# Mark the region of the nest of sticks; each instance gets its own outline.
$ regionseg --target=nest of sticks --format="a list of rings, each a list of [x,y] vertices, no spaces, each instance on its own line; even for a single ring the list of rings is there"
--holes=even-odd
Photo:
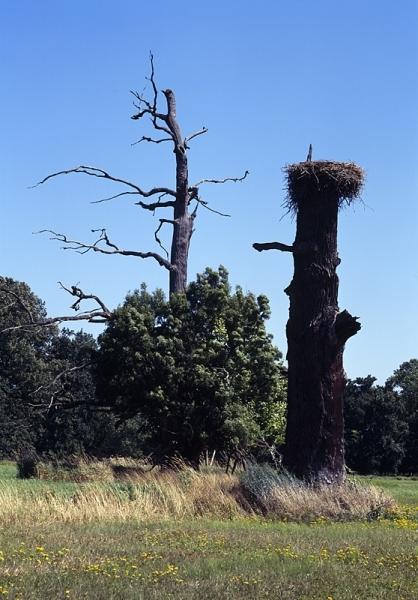
[[[345,204],[349,204],[360,196],[365,176],[363,169],[354,163],[327,161],[323,160],[290,164],[284,168],[287,180],[287,199],[286,204],[290,211],[296,211],[300,203],[314,197],[337,198],[339,207]]]

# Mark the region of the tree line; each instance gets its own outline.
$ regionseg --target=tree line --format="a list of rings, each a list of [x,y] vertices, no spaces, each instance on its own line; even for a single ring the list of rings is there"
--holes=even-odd
[[[150,293],[144,286],[128,295],[97,340],[82,331],[59,330],[56,326],[34,328],[30,326],[31,319],[46,318],[45,305],[26,284],[4,277],[0,277],[0,328],[3,332],[0,339],[0,458],[13,458],[22,451],[58,458],[81,453],[102,457],[113,455],[144,456],[160,465],[178,457],[194,465],[207,453],[225,457],[243,454],[265,460],[280,456],[285,436],[287,372],[282,357],[265,328],[270,312],[268,298],[231,289],[226,268],[215,270],[208,269],[189,284],[185,294],[166,299],[161,289]],[[347,467],[361,473],[416,473],[418,422],[418,359],[413,359],[399,367],[384,385],[376,385],[372,376],[349,381],[345,393],[345,447]]]

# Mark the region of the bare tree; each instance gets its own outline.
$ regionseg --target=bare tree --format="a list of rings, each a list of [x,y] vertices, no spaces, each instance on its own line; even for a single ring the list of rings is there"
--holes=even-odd
[[[169,272],[169,294],[184,292],[187,284],[187,272],[189,249],[198,207],[201,206],[223,216],[230,216],[213,209],[201,196],[200,187],[206,184],[219,184],[242,181],[249,175],[247,170],[242,177],[228,177],[221,179],[203,179],[193,184],[189,182],[187,151],[192,140],[208,132],[206,126],[187,136],[183,136],[177,119],[176,100],[174,93],[170,88],[162,91],[165,98],[166,112],[160,112],[158,105],[159,95],[155,80],[153,57],[151,53],[151,73],[149,79],[152,90],[152,98],[147,100],[142,93],[132,92],[137,112],[132,117],[135,121],[149,117],[157,137],[142,136],[136,143],[148,142],[158,144],[167,142],[172,144],[176,164],[175,187],[171,188],[161,186],[146,190],[135,183],[113,175],[101,168],[84,165],[50,174],[36,185],[40,185],[58,176],[76,173],[107,180],[123,187],[115,194],[96,201],[102,203],[126,196],[137,198],[136,205],[145,210],[153,212],[171,208],[172,213],[169,218],[160,218],[154,236],[157,243],[164,252],[165,256],[153,251],[140,251],[123,249],[112,241],[105,229],[91,230],[99,234],[96,240],[90,243],[74,240],[63,234],[48,230],[42,230],[52,234],[52,238],[61,241],[64,249],[69,249],[84,253],[91,251],[106,254],[114,254],[137,257],[142,259],[151,258]],[[166,224],[172,226],[172,237],[170,254],[164,249],[159,236],[162,227]]]
[[[312,147],[306,162],[286,166],[288,190],[288,208],[297,214],[297,228],[295,242],[291,245],[274,242],[252,244],[257,251],[274,249],[292,253],[294,261],[294,278],[285,291],[291,300],[287,328],[288,352],[288,412],[284,463],[296,476],[315,481],[340,481],[344,476],[343,396],[346,380],[343,365],[343,352],[346,341],[360,330],[359,321],[345,310],[340,312],[338,305],[338,277],[335,270],[340,262],[337,250],[337,228],[338,210],[344,203],[348,204],[359,195],[363,181],[363,171],[353,163],[339,163],[328,161],[312,161]]]

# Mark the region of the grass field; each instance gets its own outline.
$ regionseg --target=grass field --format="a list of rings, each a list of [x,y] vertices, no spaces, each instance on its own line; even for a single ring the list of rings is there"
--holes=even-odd
[[[0,517],[0,597],[18,599],[144,599],[249,599],[268,598],[288,600],[351,600],[356,599],[415,600],[418,596],[417,574],[418,481],[412,479],[372,478],[371,483],[382,487],[394,496],[401,506],[394,518],[371,521],[334,523],[317,517],[310,523],[292,523],[268,521],[256,516],[215,519],[200,518],[156,519],[122,519],[104,520],[95,516],[82,522],[41,519],[34,504],[33,513],[17,512],[18,518],[7,519]],[[0,491],[11,490],[23,496],[27,494],[74,498],[81,484],[36,481],[15,481],[15,465],[7,463],[0,466]]]

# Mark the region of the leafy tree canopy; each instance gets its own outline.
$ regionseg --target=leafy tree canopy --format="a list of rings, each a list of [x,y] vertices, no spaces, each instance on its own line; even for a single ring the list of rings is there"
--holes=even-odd
[[[414,473],[418,472],[418,359],[412,359],[403,363],[386,382],[386,388],[392,391],[396,396],[399,403],[403,408],[405,414],[405,418],[408,423],[408,433],[405,439],[405,457],[401,464],[400,469],[406,473]]]
[[[216,271],[208,269],[189,285],[186,294],[173,295],[169,302],[160,290],[150,294],[145,286],[128,296],[100,338],[96,369],[98,395],[101,403],[106,403],[123,419],[139,414],[147,422],[150,434],[149,447],[158,461],[178,455],[195,464],[204,449],[231,450],[238,448],[253,448],[262,438],[271,443],[283,441],[285,382],[282,372],[281,356],[264,326],[270,315],[269,304],[265,296],[256,297],[237,288],[232,294],[225,268],[221,267]]]
[[[345,419],[346,461],[349,467],[361,473],[391,473],[399,470],[406,455],[406,441],[409,434],[408,420],[404,405],[394,391],[387,386],[375,386],[375,377],[369,376],[348,382],[345,393]]]

